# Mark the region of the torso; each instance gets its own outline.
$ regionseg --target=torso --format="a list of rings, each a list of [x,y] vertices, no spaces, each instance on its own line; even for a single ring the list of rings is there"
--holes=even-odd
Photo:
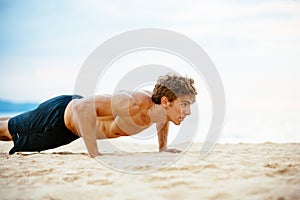
[[[132,124],[131,123],[129,128],[128,123],[124,123],[123,120],[118,117],[108,116],[110,117],[98,117],[98,124],[99,128],[104,135],[97,135],[97,139],[112,138],[116,138],[122,136],[128,136],[136,134],[149,127],[152,124],[148,124],[144,126],[135,126]],[[119,128],[122,127],[124,128]]]
[[[136,134],[147,128],[153,124],[149,115],[149,111],[153,104],[151,99],[150,94],[139,94],[137,98],[142,101],[138,101],[137,105],[131,106],[128,111],[117,115],[112,114],[108,116],[103,116],[97,117],[100,133],[97,134],[97,139],[112,138],[116,138],[122,136],[127,136]],[[76,119],[74,119],[73,110],[72,106],[75,101],[80,101],[80,99],[73,99],[68,105],[65,111],[65,124],[67,128],[77,135],[80,136],[80,135],[76,128]],[[139,105],[139,102],[143,102],[142,105]]]

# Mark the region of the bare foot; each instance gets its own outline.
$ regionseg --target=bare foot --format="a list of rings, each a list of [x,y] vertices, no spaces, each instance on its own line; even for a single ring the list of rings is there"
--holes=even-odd
[[[0,136],[0,141],[12,141],[12,137],[2,136]]]
[[[5,141],[10,141],[12,140],[12,136],[10,134],[8,130],[8,120],[4,121],[0,121],[0,140]]]

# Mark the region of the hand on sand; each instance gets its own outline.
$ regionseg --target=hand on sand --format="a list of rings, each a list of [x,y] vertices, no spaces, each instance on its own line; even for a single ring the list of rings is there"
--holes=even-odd
[[[98,153],[96,153],[91,154],[90,152],[90,156],[93,158],[96,158],[102,156],[111,155],[115,155],[112,153],[102,153],[96,152]]]
[[[94,157],[95,158],[105,156],[111,156],[116,154],[112,153],[100,153],[100,154]]]
[[[181,151],[182,150],[173,149],[169,149],[167,148],[159,152],[165,152],[176,153],[180,153]]]

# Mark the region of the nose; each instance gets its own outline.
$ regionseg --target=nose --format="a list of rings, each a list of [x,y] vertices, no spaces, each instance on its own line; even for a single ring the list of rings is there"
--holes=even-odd
[[[188,107],[184,109],[183,112],[185,115],[191,115],[191,112],[190,107]]]

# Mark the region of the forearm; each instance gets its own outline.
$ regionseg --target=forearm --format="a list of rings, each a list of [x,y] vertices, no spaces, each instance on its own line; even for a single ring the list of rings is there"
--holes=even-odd
[[[159,133],[158,135],[160,136],[158,138],[159,142],[158,140],[159,144],[159,151],[162,151],[166,149],[167,147],[167,135],[163,133]]]
[[[91,157],[95,157],[100,155],[98,148],[97,142],[96,135],[94,130],[86,130],[88,129],[81,131],[81,135],[83,139],[86,146],[87,150]]]
[[[159,150],[160,152],[165,150],[166,148],[167,150],[167,143],[168,135],[169,127],[169,123],[166,123],[166,124],[158,126],[157,129],[158,140],[159,146]]]
[[[95,157],[101,154],[99,152],[98,150],[96,134],[97,130],[97,119],[96,114],[92,106],[84,106],[80,105],[75,107],[76,126],[79,133],[82,138],[91,157]]]
[[[168,122],[164,124],[161,124],[157,125],[157,130],[159,146],[159,152],[168,152],[175,153],[179,153],[182,151],[175,149],[171,149],[167,148],[167,143],[169,127],[169,122]]]

